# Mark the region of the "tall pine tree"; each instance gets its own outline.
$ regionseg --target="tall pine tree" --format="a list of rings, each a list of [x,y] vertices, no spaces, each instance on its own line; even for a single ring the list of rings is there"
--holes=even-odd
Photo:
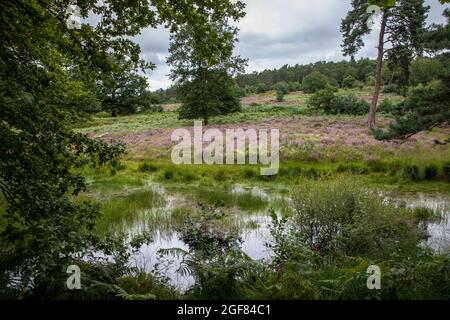
[[[380,9],[380,28],[378,37],[377,56],[377,63],[375,73],[375,85],[367,122],[370,127],[376,126],[376,114],[379,96],[381,90],[383,61],[386,56],[399,60],[405,73],[405,79],[409,68],[409,63],[414,56],[422,53],[422,46],[420,40],[420,34],[424,31],[426,15],[429,9],[424,4],[424,0],[352,0],[352,9],[343,20],[341,26],[341,31],[343,35],[343,42],[342,46],[344,55],[353,57],[364,45],[363,37],[371,32],[367,22],[372,14],[368,9],[370,5],[377,5]]]
[[[443,67],[438,78],[425,85],[421,84],[409,90],[408,94],[404,102],[398,106],[396,114],[396,121],[392,124],[387,132],[380,130],[374,130],[375,137],[379,139],[404,139],[424,130],[430,130],[435,127],[450,124],[450,53],[447,51],[450,50],[450,9],[445,9],[444,14],[448,20],[446,25],[433,25],[430,30],[422,35],[425,51],[436,56],[435,59],[437,59]]]

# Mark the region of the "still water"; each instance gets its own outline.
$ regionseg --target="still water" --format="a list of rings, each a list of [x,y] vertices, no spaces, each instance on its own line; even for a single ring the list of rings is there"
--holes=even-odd
[[[170,216],[172,208],[184,200],[181,194],[176,195],[168,193],[162,186],[150,186],[162,197],[166,199],[164,207],[142,211],[132,225],[127,224],[126,228],[132,234],[149,229],[149,224],[152,224],[153,242],[142,246],[137,254],[133,256],[132,263],[138,268],[153,272],[157,271],[162,275],[168,277],[171,283],[181,290],[187,289],[193,282],[192,277],[184,275],[178,272],[183,260],[182,256],[170,255],[160,255],[159,250],[164,249],[180,248],[188,252],[188,247],[181,239],[180,235],[175,226],[170,223]],[[450,198],[444,195],[419,193],[385,193],[386,198],[391,199],[400,205],[405,205],[410,208],[422,207],[440,211],[444,213],[444,219],[428,223],[424,228],[428,237],[422,244],[430,247],[437,252],[442,252],[450,250]],[[234,214],[231,220],[238,225],[242,251],[254,260],[270,260],[272,252],[266,245],[272,241],[270,230],[272,220],[266,209],[257,211],[240,211]],[[267,202],[269,207],[275,202],[280,200],[289,201],[287,197],[279,194],[253,187],[235,186],[230,189],[231,194],[249,194],[254,197],[260,198]],[[153,216],[168,222],[160,225],[151,223]]]

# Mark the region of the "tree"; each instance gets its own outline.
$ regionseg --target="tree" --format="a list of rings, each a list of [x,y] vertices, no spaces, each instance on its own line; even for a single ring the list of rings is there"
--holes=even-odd
[[[314,93],[320,90],[324,89],[329,85],[329,81],[327,77],[318,71],[315,71],[305,77],[302,88],[305,93]]]
[[[230,24],[228,16],[215,14],[208,17],[208,23],[203,27],[201,32],[218,34],[223,40],[221,48],[213,51],[205,53],[202,48],[203,37],[199,37],[196,30],[188,25],[182,26],[171,38],[171,44],[169,50],[170,55],[167,61],[171,68],[171,79],[177,81],[178,95],[182,103],[179,114],[181,119],[195,119],[201,117],[207,126],[210,117],[221,114],[225,114],[240,111],[239,93],[236,88],[233,78],[236,74],[243,71],[246,60],[233,56],[234,45],[237,40],[238,29]],[[233,18],[235,22],[244,15],[242,9]]]
[[[276,91],[276,99],[279,103],[280,102],[284,101],[284,98],[285,94],[283,90],[279,88]]]
[[[109,73],[105,75],[102,80],[97,86],[97,94],[102,103],[102,109],[110,112],[113,117],[119,114],[131,114],[141,110],[149,110],[157,101],[152,93],[148,89],[149,86],[146,78],[138,73],[132,62],[121,57],[111,57],[116,67]]]
[[[165,23],[174,33],[180,24],[190,25],[203,40],[197,48],[208,56],[221,49],[224,38],[214,33],[201,33],[207,14],[227,16],[241,15],[242,6],[229,1],[211,2],[188,0],[169,2],[160,0],[146,1],[106,0],[101,2],[94,0],[79,1],[80,12],[85,19],[94,12],[101,21],[94,27],[84,23],[78,31],[67,27],[67,7],[74,1],[22,0],[2,0],[0,4],[0,98],[0,191],[7,204],[6,213],[0,215],[0,296],[15,289],[21,294],[51,296],[56,288],[62,288],[66,277],[65,270],[74,260],[93,250],[103,250],[107,254],[111,253],[92,232],[99,210],[94,203],[74,201],[73,197],[86,188],[85,180],[75,169],[85,165],[117,164],[124,150],[123,144],[108,144],[71,130],[73,115],[80,115],[79,106],[86,102],[93,107],[98,103],[86,86],[72,78],[70,69],[77,69],[83,78],[98,82],[117,67],[108,57],[112,53],[132,62],[136,68],[147,65],[139,57],[139,46],[129,40],[145,27],[154,27]],[[71,89],[75,83],[78,90]]]
[[[279,82],[274,85],[273,88],[274,90],[278,92],[279,91],[283,93],[283,95],[289,93],[289,87],[287,83],[283,81],[284,82]]]
[[[205,125],[208,125],[209,118],[213,116],[226,114],[240,111],[241,109],[239,93],[232,78],[224,71],[220,70],[202,70],[205,72],[197,76],[194,76],[193,80],[187,82],[180,86],[178,92],[182,102],[182,105],[179,110],[179,115],[180,119],[190,119],[203,118]]]
[[[351,75],[347,75],[343,80],[342,83],[342,87],[345,88],[354,88],[357,80],[352,76]]]
[[[414,55],[420,55],[423,50],[420,34],[424,31],[426,15],[429,9],[424,4],[424,0],[397,0],[352,0],[352,9],[343,20],[341,26],[341,30],[344,39],[342,46],[344,55],[353,57],[364,45],[363,37],[371,32],[367,22],[372,13],[368,12],[369,5],[375,5],[379,7],[381,12],[377,51],[378,51],[375,73],[375,85],[367,122],[370,127],[375,126],[376,122],[375,118],[377,109],[378,101],[382,83],[382,70],[384,57],[387,56],[396,61],[400,64],[405,75],[409,69],[409,63]],[[386,50],[388,42],[391,45]]]
[[[267,92],[268,90],[268,86],[264,83],[261,82],[257,84],[257,86],[256,90],[258,94],[262,94]]]
[[[391,124],[388,131],[378,130],[373,130],[375,137],[380,140],[391,139],[406,139],[419,132],[426,130],[430,130],[435,127],[449,124],[450,114],[450,54],[447,52],[450,48],[450,9],[445,9],[444,14],[448,20],[446,26],[433,26],[424,36],[424,47],[428,52],[438,54],[437,58],[443,67],[438,78],[425,85],[421,84],[410,89],[405,100],[397,109],[395,122]]]
[[[439,79],[440,78],[445,67],[439,60],[435,58],[435,59],[427,57],[421,57],[414,60],[411,64],[411,76],[410,80],[412,85],[425,84],[435,79]]]

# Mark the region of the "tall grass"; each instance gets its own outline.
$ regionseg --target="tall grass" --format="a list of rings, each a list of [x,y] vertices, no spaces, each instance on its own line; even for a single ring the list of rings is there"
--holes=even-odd
[[[127,223],[129,224],[136,220],[140,211],[147,209],[162,207],[165,205],[165,199],[158,193],[153,190],[139,190],[128,195],[107,200],[101,204],[101,215],[97,223],[97,227],[100,232],[104,232],[109,230],[113,227],[123,223]]]

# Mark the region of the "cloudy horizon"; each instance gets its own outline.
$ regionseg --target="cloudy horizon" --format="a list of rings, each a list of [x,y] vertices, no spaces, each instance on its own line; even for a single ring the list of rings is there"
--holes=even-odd
[[[339,30],[341,19],[345,17],[350,8],[350,0],[321,0],[312,7],[310,1],[286,0],[243,0],[247,5],[245,10],[247,14],[238,24],[240,30],[239,41],[236,45],[235,53],[249,60],[246,72],[261,71],[268,69],[279,68],[285,65],[306,64],[321,61],[339,61],[344,59],[340,48],[342,37]],[[156,29],[145,29],[135,40],[141,45],[142,55],[145,60],[156,64],[157,69],[147,72],[151,90],[170,87],[171,82],[168,76],[170,69],[165,62],[168,54],[169,40],[169,31],[163,28]],[[443,11],[446,6],[442,6],[438,0],[425,0],[426,4],[431,7],[427,23],[444,23]],[[372,32],[366,39],[366,45],[356,57],[376,57],[376,44],[377,36],[376,32]]]

